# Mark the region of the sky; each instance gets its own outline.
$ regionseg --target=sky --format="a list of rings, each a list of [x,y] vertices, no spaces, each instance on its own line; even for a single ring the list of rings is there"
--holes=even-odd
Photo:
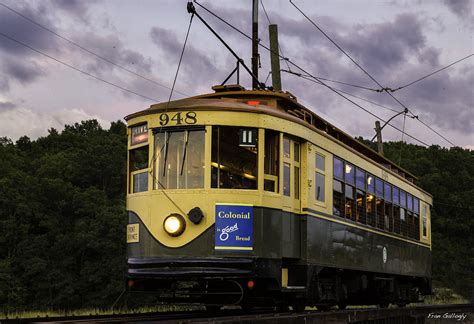
[[[15,141],[24,134],[33,139],[47,135],[50,128],[62,130],[64,125],[95,118],[107,129],[111,122],[156,103],[168,100],[191,17],[186,11],[186,0],[53,0],[31,1],[0,0],[0,137],[6,136]],[[406,107],[411,111],[406,118],[401,115],[393,119],[392,124],[417,139],[403,135],[403,141],[450,147],[454,145],[474,150],[474,55],[432,76],[392,93],[395,99],[386,93],[373,91],[381,88],[372,78],[384,87],[396,89],[474,53],[473,0],[292,0],[299,8],[373,78],[360,69],[318,30],[287,0],[259,0],[259,35],[262,44],[268,45],[268,22],[278,25],[281,54],[313,76],[354,85],[359,87],[324,81],[327,85],[345,92],[345,96],[383,120],[387,120]],[[198,18],[194,16],[172,98],[176,99],[211,92],[212,85],[221,84],[235,66],[236,60]],[[376,118],[326,87],[286,72],[282,72],[283,90],[291,92],[302,104],[351,135],[373,138]],[[251,35],[251,0],[234,1],[198,1],[202,5],[247,34]],[[196,10],[250,67],[251,42],[215,18],[195,3]],[[268,78],[270,67],[269,52],[260,47],[260,82]],[[387,126],[383,131],[383,140],[400,141],[403,133]],[[241,69],[240,79],[242,87],[251,88],[251,78]],[[282,60],[280,68],[300,73],[298,69]],[[271,86],[271,76],[265,83]],[[237,82],[234,76],[228,83]]]

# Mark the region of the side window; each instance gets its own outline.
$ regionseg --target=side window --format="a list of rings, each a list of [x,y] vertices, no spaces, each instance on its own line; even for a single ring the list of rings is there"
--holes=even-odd
[[[315,162],[316,166],[315,179],[315,198],[316,200],[321,202],[325,202],[325,156],[322,155],[318,153],[316,153],[316,157]]]
[[[385,202],[384,209],[384,220],[385,230],[389,231],[393,231],[393,221],[392,206],[393,208],[392,201],[392,186],[388,183],[384,183],[384,198]]]
[[[341,180],[345,179],[343,177],[343,166],[344,164],[342,160],[338,158],[334,157],[333,162],[333,167],[334,177],[339,179]]]
[[[285,161],[283,167],[283,195],[287,196],[291,196],[291,165],[289,161],[291,158],[291,142],[289,138],[284,136],[283,141],[283,156]]]
[[[375,178],[372,174],[367,174],[366,177],[367,189],[366,206],[367,224],[371,226],[376,226],[375,205],[376,200],[375,197]]]
[[[344,204],[343,184],[341,181],[334,179],[333,182],[333,213],[335,216],[339,216],[344,218]]]
[[[404,236],[408,236],[408,226],[406,210],[407,205],[406,204],[406,192],[402,190],[400,190],[400,233]]]
[[[366,224],[367,220],[366,219],[366,198],[365,181],[366,173],[362,169],[356,168],[355,176],[356,178],[356,221],[361,223]]]
[[[299,200],[300,198],[300,170],[301,146],[297,139],[289,137],[285,135],[283,138],[283,195],[289,197]]]
[[[427,238],[427,206],[423,204],[422,213],[422,233],[423,237]]]
[[[265,144],[264,167],[264,190],[279,193],[279,180],[280,158],[280,133],[275,131],[269,130],[265,130]]]
[[[130,174],[131,186],[131,192],[136,193],[146,191],[148,190],[148,169],[149,153],[149,149],[148,145],[138,148],[130,150],[129,155],[130,160],[129,161]]]
[[[258,167],[258,144],[252,146],[240,144],[240,127],[236,127],[214,126],[212,130],[212,137],[211,188],[239,189],[257,189]],[[258,136],[258,132],[254,131],[255,136]],[[259,141],[256,137],[256,144]]]
[[[377,178],[375,180],[376,206],[376,220],[377,220],[376,224],[377,228],[384,229],[385,229],[384,214],[384,203],[383,196],[384,198],[383,191],[383,182],[381,179]]]
[[[393,231],[398,234],[400,234],[400,214],[399,197],[400,193],[399,188],[394,186],[392,192],[393,213],[393,220],[394,224]]]

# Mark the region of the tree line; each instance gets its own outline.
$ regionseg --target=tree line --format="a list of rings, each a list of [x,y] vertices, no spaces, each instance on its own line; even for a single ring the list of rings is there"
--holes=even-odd
[[[14,142],[7,138],[0,138],[0,311],[55,309],[73,309],[89,307],[110,307],[123,290],[125,285],[126,257],[125,231],[127,222],[125,203],[127,141],[125,124],[120,121],[113,122],[109,129],[103,129],[95,119],[65,126],[62,132],[50,128],[48,135],[32,141],[25,136]],[[385,156],[397,163],[402,153],[401,166],[419,177],[419,185],[434,196],[434,207],[432,211],[433,245],[433,276],[437,285],[451,288],[468,298],[472,296],[474,285],[473,273],[474,265],[473,240],[474,218],[474,152],[458,148],[424,147],[398,142],[384,143]]]

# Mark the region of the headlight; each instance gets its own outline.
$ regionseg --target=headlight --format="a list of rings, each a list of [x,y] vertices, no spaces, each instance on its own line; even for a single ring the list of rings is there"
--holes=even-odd
[[[171,214],[165,218],[163,225],[164,230],[171,236],[177,236],[181,235],[184,231],[186,227],[186,223],[184,217],[178,214]]]

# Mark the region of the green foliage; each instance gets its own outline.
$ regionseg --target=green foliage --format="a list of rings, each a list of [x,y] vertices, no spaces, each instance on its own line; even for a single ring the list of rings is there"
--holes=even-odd
[[[124,288],[125,254],[125,230],[127,219],[125,208],[126,164],[126,126],[120,121],[113,123],[109,130],[104,130],[97,121],[91,120],[66,126],[61,133],[54,129],[49,129],[49,135],[32,141],[24,135],[15,143],[3,136],[0,140],[0,312],[7,313],[22,310],[52,309],[109,308]],[[434,207],[432,211],[433,257],[433,277],[439,287],[448,287],[470,299],[474,288],[473,270],[474,266],[473,238],[474,220],[474,152],[458,148],[447,149],[436,146],[427,148],[394,142],[384,144],[384,150],[388,158],[398,163],[401,154],[401,166],[420,178],[418,184],[434,196]]]
[[[125,230],[127,219],[125,210],[126,158],[126,126],[120,121],[112,124],[110,130],[103,130],[97,121],[91,120],[68,126],[60,133],[54,129],[49,130],[48,136],[32,141],[27,137],[21,137],[14,145],[8,138],[0,138],[0,254],[0,310],[4,312],[33,309],[67,309],[83,307],[109,307],[124,288]]]

